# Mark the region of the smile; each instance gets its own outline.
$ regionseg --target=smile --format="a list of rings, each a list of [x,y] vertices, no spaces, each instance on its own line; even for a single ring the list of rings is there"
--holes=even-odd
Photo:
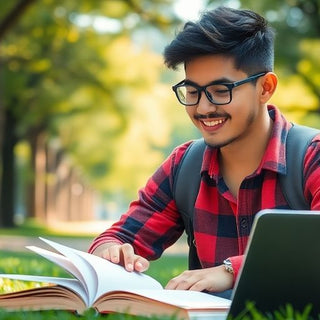
[[[221,120],[204,121],[202,121],[204,125],[209,127],[213,127],[217,125],[221,124],[227,120],[224,119],[219,119]]]

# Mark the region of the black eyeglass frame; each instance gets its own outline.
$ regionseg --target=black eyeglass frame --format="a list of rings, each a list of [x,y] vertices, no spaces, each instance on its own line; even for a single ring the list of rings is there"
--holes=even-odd
[[[181,101],[178,92],[177,93],[178,88],[183,86],[186,84],[186,80],[183,80],[177,84],[173,86],[172,87],[173,92],[174,91],[177,98],[180,103],[185,106],[193,106],[198,104],[200,100],[201,96],[201,93],[204,92],[206,96],[210,103],[217,105],[226,105],[231,103],[232,99],[232,89],[241,85],[255,80],[260,77],[265,75],[268,72],[261,72],[248,77],[241,80],[229,83],[226,83],[214,81],[204,86],[200,86],[196,84],[189,85],[197,89],[198,94],[198,98],[196,102],[188,104]],[[224,85],[229,90],[229,94],[230,98],[228,102],[224,103],[218,103],[213,100],[212,97],[211,93],[207,92],[207,87],[209,87],[213,85]]]

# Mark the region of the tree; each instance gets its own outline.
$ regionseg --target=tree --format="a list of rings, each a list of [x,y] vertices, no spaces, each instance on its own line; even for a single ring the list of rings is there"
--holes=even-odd
[[[19,141],[25,140],[31,148],[32,167],[36,176],[35,161],[40,146],[45,147],[40,141],[44,138],[47,144],[51,137],[59,137],[63,128],[60,124],[64,121],[74,121],[94,111],[99,113],[103,108],[107,108],[110,117],[116,120],[116,125],[107,130],[110,143],[108,147],[112,153],[112,146],[116,138],[127,128],[130,115],[129,109],[123,104],[128,102],[121,95],[126,92],[125,86],[134,84],[127,81],[117,83],[118,79],[109,80],[103,77],[101,70],[107,71],[110,62],[105,54],[107,46],[117,40],[119,36],[128,38],[132,29],[152,24],[162,29],[168,27],[173,20],[173,15],[165,16],[162,10],[156,11],[162,6],[167,5],[169,1],[110,1],[106,2],[84,1],[57,1],[47,0],[33,5],[17,24],[3,39],[1,56],[3,87],[3,103],[7,125],[4,137],[3,162],[3,171],[7,176],[2,179],[2,190],[7,190],[2,196],[2,210],[0,214],[2,225],[8,226],[13,224],[14,198],[14,149]],[[109,18],[120,23],[121,28],[113,33],[100,33],[93,27],[100,17],[107,24]],[[62,147],[70,154],[79,149],[70,141]],[[105,161],[105,167],[111,167],[112,158]],[[34,194],[34,183],[32,178],[29,190]],[[29,212],[36,211],[31,203]],[[6,5],[1,3],[1,9],[7,9]],[[81,168],[85,168],[85,159],[83,159]],[[100,168],[97,163],[90,168]],[[137,86],[144,84],[142,80]]]
[[[19,18],[23,15],[29,6],[33,4],[36,0],[21,0],[12,7],[12,3],[6,2],[8,3],[3,4],[2,11],[1,11],[4,16],[2,17],[0,25],[0,41],[1,41],[14,25],[18,22]],[[5,7],[10,7],[8,8],[3,8]]]
[[[13,212],[14,200],[12,191],[14,188],[14,180],[12,175],[14,163],[14,156],[12,147],[16,142],[16,138],[11,129],[13,118],[11,114],[6,112],[3,100],[4,94],[3,89],[0,93],[0,128],[3,130],[0,133],[0,147],[2,158],[0,155],[0,163],[3,163],[1,181],[7,181],[5,186],[0,186],[0,211],[5,213],[9,212]],[[5,3],[7,10],[0,11],[3,13],[7,11],[7,14],[3,16],[0,25],[0,42],[10,30],[18,21],[28,8],[35,0],[21,0],[12,7],[12,3]],[[0,225],[12,226],[13,224],[12,216],[9,214],[0,215]],[[3,136],[7,137],[3,142]],[[1,202],[1,198],[7,200]],[[0,60],[0,66],[2,64]],[[4,77],[0,78],[4,80]],[[1,73],[1,68],[0,69],[0,75]]]

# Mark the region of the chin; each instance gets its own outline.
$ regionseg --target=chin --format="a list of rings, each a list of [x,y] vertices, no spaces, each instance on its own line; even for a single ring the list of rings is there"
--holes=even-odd
[[[228,140],[222,141],[216,141],[213,139],[209,139],[204,137],[205,144],[213,148],[222,148],[229,145],[235,141],[236,139],[237,138],[232,138]]]

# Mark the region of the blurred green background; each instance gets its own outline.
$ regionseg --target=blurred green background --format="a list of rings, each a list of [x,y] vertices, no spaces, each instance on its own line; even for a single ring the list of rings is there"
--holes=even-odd
[[[183,78],[183,71],[168,71],[163,64],[162,51],[187,19],[196,19],[201,9],[225,5],[237,8],[250,8],[266,16],[277,31],[275,70],[279,77],[279,87],[272,101],[293,121],[319,127],[320,95],[320,0],[244,0],[240,1],[138,0],[37,0],[0,1],[0,227],[18,226],[30,217],[48,225],[57,221],[114,220],[123,212],[151,174],[175,146],[198,135],[171,91],[171,85]]]

